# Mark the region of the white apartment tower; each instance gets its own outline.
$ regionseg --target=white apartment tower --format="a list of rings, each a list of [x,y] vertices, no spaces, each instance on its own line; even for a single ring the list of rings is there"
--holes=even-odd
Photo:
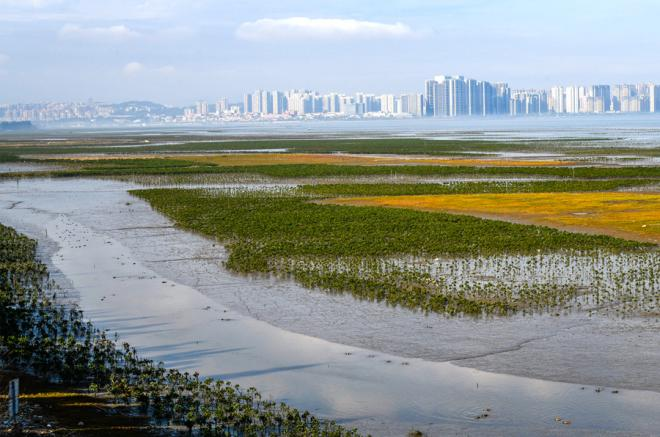
[[[650,84],[649,87],[649,111],[653,113],[660,112],[660,85]]]
[[[559,86],[551,87],[550,94],[550,107],[549,109],[555,113],[560,114],[566,112],[566,108],[565,91],[563,87]]]
[[[389,114],[393,114],[397,112],[397,100],[394,95],[383,95],[380,97],[381,107],[381,112]]]
[[[219,116],[223,114],[224,112],[228,110],[227,98],[220,98],[216,103],[216,115]]]
[[[565,95],[566,113],[575,113],[579,112],[579,88],[575,86],[568,86],[565,90]]]
[[[205,101],[198,101],[196,105],[196,114],[200,116],[207,116],[208,114],[208,103]]]

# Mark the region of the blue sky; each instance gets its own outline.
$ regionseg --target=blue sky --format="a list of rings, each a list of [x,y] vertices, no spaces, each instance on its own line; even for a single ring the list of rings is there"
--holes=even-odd
[[[660,2],[656,0],[552,0],[383,0],[379,1],[341,0],[279,0],[275,1],[237,0],[0,0],[0,103],[54,100],[81,100],[89,98],[108,101],[147,99],[175,105],[226,96],[235,101],[246,91],[257,88],[276,89],[305,88],[323,91],[422,92],[423,80],[436,74],[462,74],[479,79],[509,82],[512,87],[548,87],[556,83],[571,84],[660,81]]]

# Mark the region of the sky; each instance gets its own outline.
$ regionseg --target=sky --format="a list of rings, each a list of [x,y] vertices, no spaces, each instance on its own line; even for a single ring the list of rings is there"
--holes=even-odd
[[[0,103],[97,100],[101,101],[150,100],[178,106],[202,99],[211,101],[223,97],[237,102],[244,93],[256,89],[311,89],[320,91],[389,93],[422,92],[424,80],[439,74],[461,74],[476,79],[508,82],[512,88],[546,88],[556,84],[571,84],[660,82],[660,0],[643,0],[317,0],[0,0]]]

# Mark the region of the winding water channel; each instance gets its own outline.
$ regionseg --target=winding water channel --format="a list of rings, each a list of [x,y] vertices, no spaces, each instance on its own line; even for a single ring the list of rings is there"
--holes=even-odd
[[[173,227],[172,223],[126,191],[137,186],[122,182],[87,179],[0,181],[0,221],[39,240],[41,258],[48,264],[67,298],[75,300],[97,325],[116,332],[144,355],[171,366],[229,380],[244,386],[255,386],[265,395],[378,435],[403,435],[413,427],[435,435],[477,433],[481,435],[579,434],[656,435],[660,427],[660,348],[657,343],[660,324],[657,320],[592,318],[582,315],[517,317],[479,321],[422,314],[298,287],[291,282],[234,275],[223,269],[224,249],[216,243]],[[569,426],[555,420],[556,416],[572,421]],[[488,418],[475,419],[488,409]]]

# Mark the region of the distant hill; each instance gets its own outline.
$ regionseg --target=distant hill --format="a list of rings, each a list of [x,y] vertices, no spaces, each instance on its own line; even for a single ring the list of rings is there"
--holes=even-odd
[[[180,115],[184,112],[181,108],[171,107],[149,101],[129,101],[112,105],[114,115],[129,115],[133,117],[144,117],[148,115],[168,115],[173,116]]]
[[[30,130],[35,128],[33,124],[29,121],[20,121],[18,122],[0,122],[0,131],[9,131],[26,130]]]

